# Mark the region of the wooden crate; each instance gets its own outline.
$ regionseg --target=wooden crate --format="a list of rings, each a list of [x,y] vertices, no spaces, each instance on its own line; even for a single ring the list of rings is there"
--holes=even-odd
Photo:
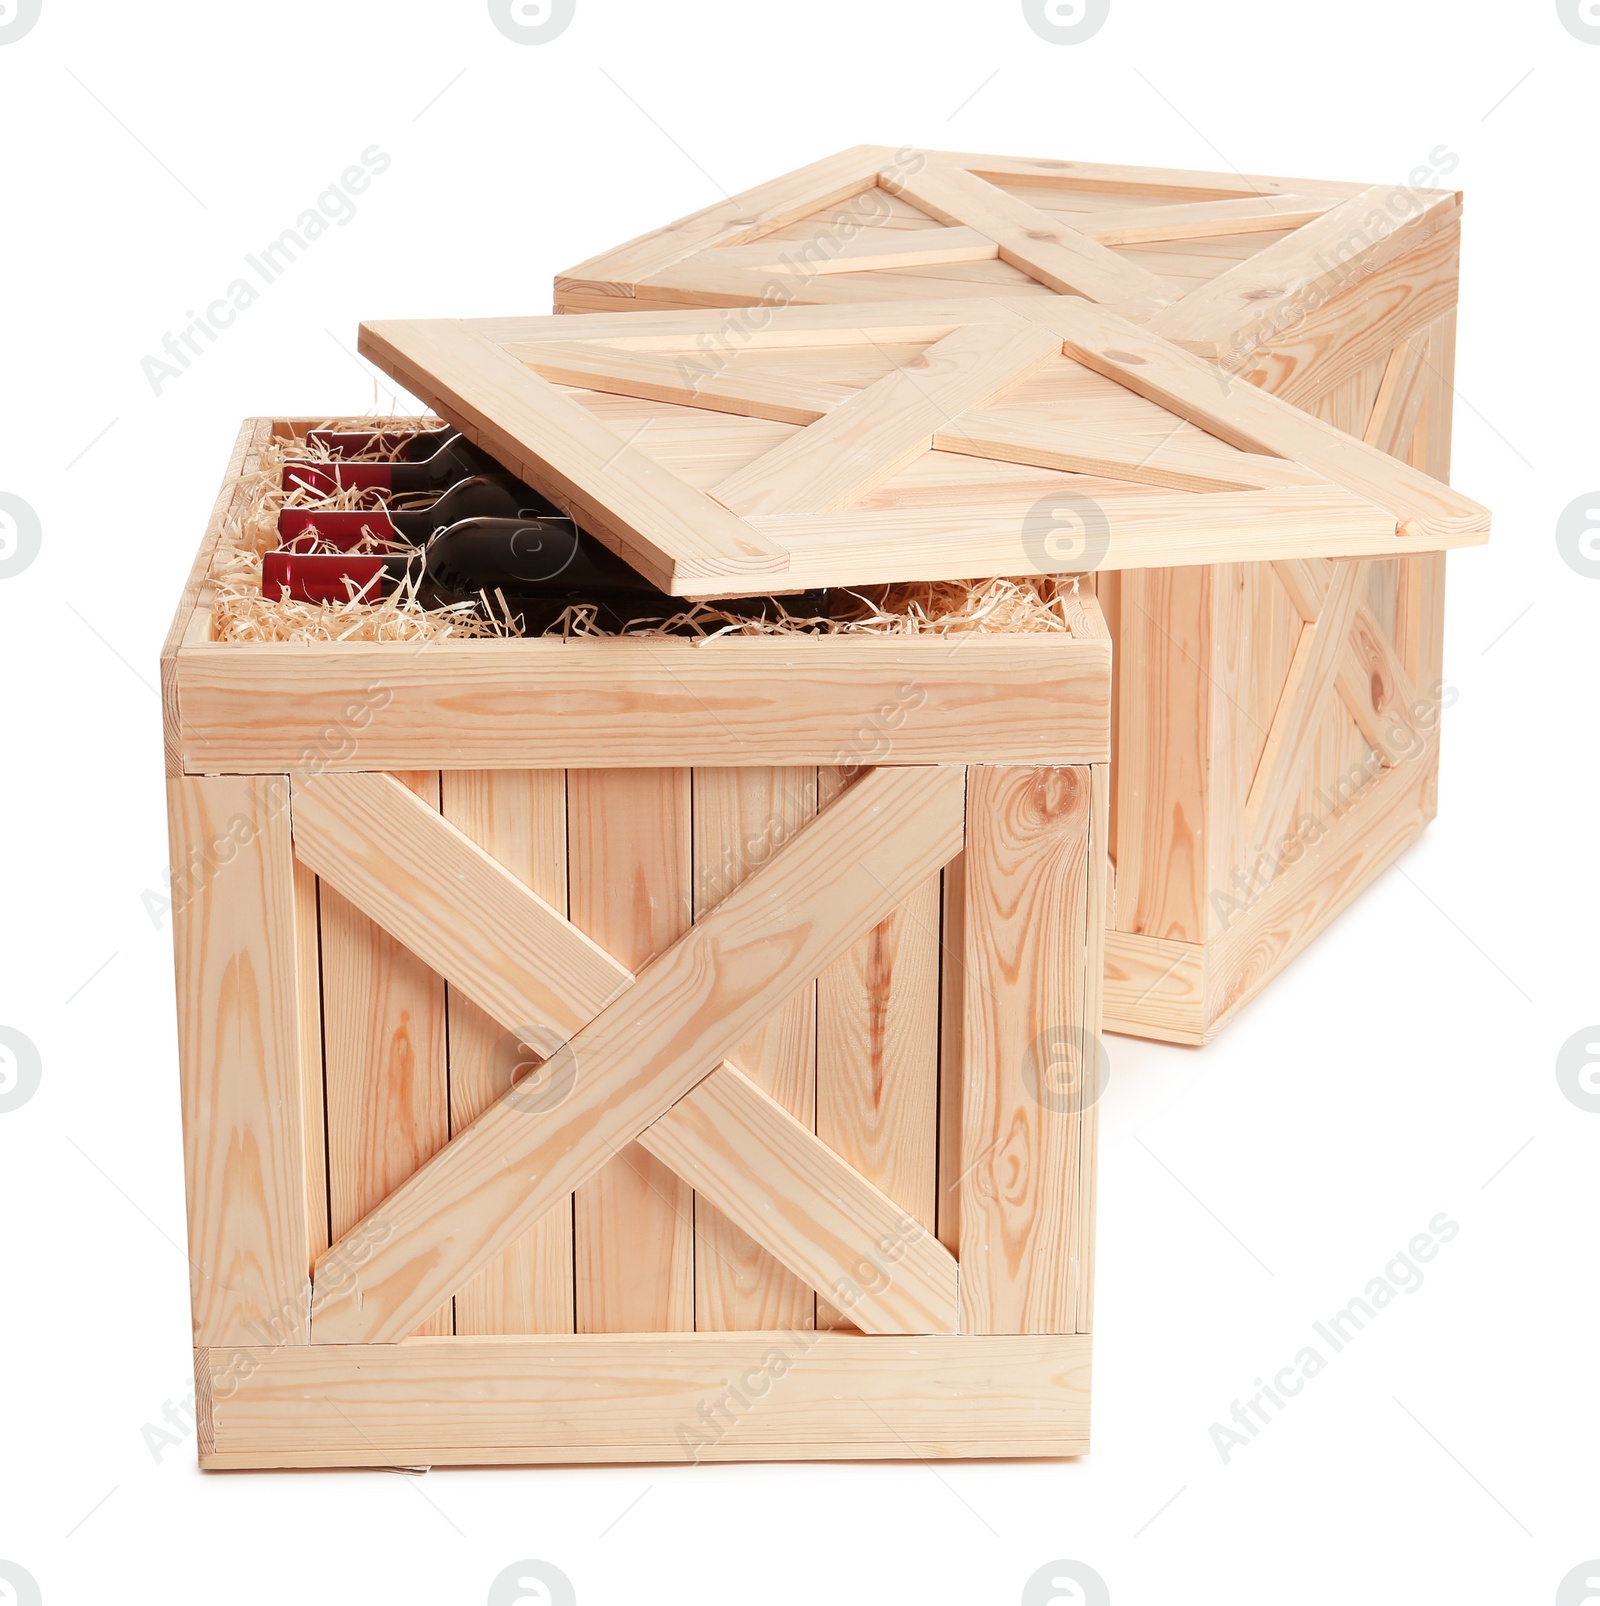
[[[1097,1076],[1109,796],[1111,642],[1091,596],[1070,635],[904,638],[245,645],[210,640],[210,555],[265,441],[295,424],[247,423],[164,655],[176,959],[201,1463],[216,1468],[787,1458],[1056,1456],[1087,1448]]]
[[[1405,185],[1370,185],[860,146],[716,205],[570,269],[556,280],[556,311],[570,314],[722,307],[725,321],[701,357],[709,371],[775,306],[904,304],[926,298],[1085,297],[1221,366],[1230,381],[1267,390],[1444,481],[1449,475],[1461,198],[1424,169]],[[1415,839],[1436,811],[1445,557],[1438,551],[1360,563],[1342,651],[1317,650],[1314,630],[1327,582],[1238,556],[1166,568],[1128,564],[1102,575],[1098,593],[1117,644],[1113,840],[1118,899],[1107,943],[1107,1023],[1115,1030],[1186,1043],[1204,1043]],[[1291,852],[1267,841],[1252,825],[1265,793],[1286,797],[1303,831]]]

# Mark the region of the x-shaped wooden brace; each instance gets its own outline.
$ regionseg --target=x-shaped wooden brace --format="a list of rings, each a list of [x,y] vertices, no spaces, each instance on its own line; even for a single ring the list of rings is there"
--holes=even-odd
[[[962,849],[966,774],[961,766],[884,768],[865,775],[636,978],[392,776],[364,772],[295,778],[293,794],[295,856],[533,1049],[560,1055],[561,1098],[553,1104],[513,1087],[317,1261],[312,1342],[396,1342],[409,1334],[451,1294],[630,1141],[640,1141],[814,1289],[859,1288],[849,1315],[866,1332],[947,1332],[957,1328],[956,1261],[898,1206],[725,1059],[748,1032]]]
[[[1274,567],[1304,625],[1246,805],[1250,841],[1271,851],[1279,845],[1293,823],[1293,811],[1326,710],[1335,691],[1386,769],[1415,751],[1416,741],[1407,737],[1419,707],[1418,692],[1393,645],[1361,597],[1371,570],[1368,562],[1313,559],[1278,560]],[[1430,347],[1425,331],[1397,347],[1389,362],[1363,436],[1364,442],[1399,458],[1406,452],[1420,418]]]
[[[869,147],[845,152],[636,244],[637,293],[700,294],[710,306],[725,298],[739,305],[770,297],[775,282],[800,301],[910,300],[915,282],[897,271],[999,258],[1057,293],[1086,297],[1210,357],[1227,355],[1243,328],[1264,336],[1297,327],[1306,305],[1316,305],[1430,235],[1453,224],[1461,210],[1452,193],[1438,192],[1373,238],[1372,219],[1390,213],[1391,188],[1380,185],[1352,194],[1251,193],[1081,214],[1071,220],[1033,205],[1005,183],[1007,162],[997,171],[945,152],[924,152],[908,163],[903,154]],[[1175,283],[1116,248],[1260,232],[1278,237],[1194,289]],[[843,207],[880,185],[945,226],[940,228],[839,230],[822,219],[829,207]],[[810,215],[819,219],[813,238],[796,240],[782,227]],[[1011,177],[1038,178],[1037,163]],[[607,271],[627,273],[614,254]]]
[[[1310,757],[1320,737],[1324,715],[1336,693],[1385,767],[1392,767],[1416,747],[1405,739],[1419,702],[1412,681],[1376,619],[1360,599],[1369,569],[1364,562],[1303,559],[1278,561],[1274,566],[1304,623],[1247,802],[1246,813],[1251,842],[1271,850],[1281,844],[1293,824],[1293,814]]]

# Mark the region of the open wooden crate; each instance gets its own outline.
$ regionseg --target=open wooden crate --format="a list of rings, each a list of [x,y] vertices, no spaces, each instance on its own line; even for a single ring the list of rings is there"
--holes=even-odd
[[[239,644],[210,639],[211,554],[260,447],[295,423],[248,423],[164,654],[175,931],[201,1462],[215,1468],[531,1463],[548,1461],[1061,1455],[1087,1448],[1095,1131],[1110,734],[1110,640],[1091,596],[1068,633],[996,637]]]
[[[1267,390],[1443,481],[1449,476],[1461,199],[1424,170],[1402,185],[1374,185],[858,146],[594,257],[557,278],[556,310],[565,313],[723,309],[678,376],[696,389],[753,363],[747,346],[774,308],[853,305],[874,310],[926,300],[1077,297],[1096,302],[1219,366],[1231,384]],[[1415,539],[1399,554],[1360,561],[1352,595],[1324,613],[1332,570],[1258,561],[1246,550],[1102,568],[1097,589],[1117,646],[1112,840],[1118,894],[1107,945],[1106,1022],[1112,1029],[1193,1044],[1208,1039],[1415,839],[1436,810],[1444,587],[1444,554]],[[1089,444],[1104,452],[1123,425],[1085,414]],[[1265,816],[1302,825],[1291,844],[1258,828]]]

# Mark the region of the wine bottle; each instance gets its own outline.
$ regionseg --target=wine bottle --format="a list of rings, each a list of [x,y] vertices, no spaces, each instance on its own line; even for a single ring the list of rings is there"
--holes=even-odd
[[[490,518],[466,518],[441,531],[419,550],[379,554],[269,552],[263,560],[263,595],[307,602],[375,602],[408,585],[426,606],[473,600],[492,617],[501,618],[500,600],[526,633],[537,633],[555,621],[566,608],[583,603],[595,606],[599,623],[616,630],[639,619],[663,619],[686,611],[692,604],[653,587],[628,564],[567,520]],[[794,618],[828,617],[831,593],[813,589],[786,597],[757,596],[715,600],[713,607],[738,617],[773,618],[782,610]]]
[[[500,594],[515,611],[519,605],[561,608],[578,603],[604,604],[613,616],[664,617],[685,611],[692,604],[652,586],[624,560],[569,520],[468,518],[438,533],[425,549],[427,579],[441,592],[460,597]],[[779,603],[794,618],[827,617],[830,593],[813,589],[784,598],[754,596],[715,600],[714,607],[746,617],[774,617]]]
[[[442,529],[467,518],[560,518],[558,510],[531,488],[507,474],[476,475],[457,482],[436,499],[420,506],[348,510],[313,508],[283,508],[278,517],[279,542],[289,550],[308,547],[314,542],[348,552],[367,534],[376,540],[421,546]]]
[[[287,492],[302,490],[319,495],[330,495],[339,490],[355,488],[367,491],[395,493],[433,491],[442,492],[463,478],[503,472],[490,455],[455,434],[428,457],[417,461],[381,462],[344,461],[316,462],[295,459],[285,463],[282,473],[282,488]]]

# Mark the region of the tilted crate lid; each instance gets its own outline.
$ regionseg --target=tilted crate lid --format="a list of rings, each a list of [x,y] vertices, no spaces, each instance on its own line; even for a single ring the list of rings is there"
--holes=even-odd
[[[1488,512],[1435,480],[1083,299],[1048,296],[841,307],[796,307],[494,320],[365,323],[360,350],[672,594],[709,596],[881,582],[1316,557],[1390,557],[1486,540]]]
[[[1387,293],[1445,313],[1453,303],[1461,195],[1432,185],[1440,170],[1419,168],[1408,183],[1376,185],[865,146],[824,159],[592,258],[556,277],[558,311],[604,311],[621,297],[659,306],[858,303],[938,296],[1071,293],[1105,305],[1213,360],[1244,364],[1255,350],[1293,339],[1308,317],[1391,261],[1427,248],[1408,282]]]

